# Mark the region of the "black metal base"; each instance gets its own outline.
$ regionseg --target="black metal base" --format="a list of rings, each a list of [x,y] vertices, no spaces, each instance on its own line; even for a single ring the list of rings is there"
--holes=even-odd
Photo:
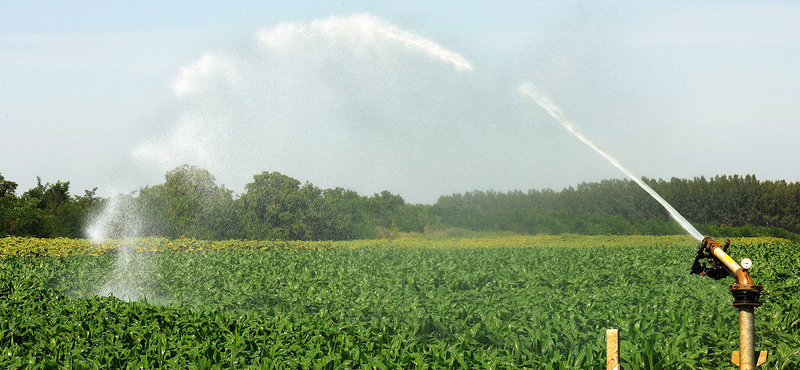
[[[745,285],[733,284],[729,288],[734,298],[733,306],[747,306],[758,307],[762,304],[758,301],[763,290],[763,286],[755,285]]]

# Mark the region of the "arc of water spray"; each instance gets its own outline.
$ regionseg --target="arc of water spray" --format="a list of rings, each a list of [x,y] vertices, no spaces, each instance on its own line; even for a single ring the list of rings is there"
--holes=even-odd
[[[627,168],[618,160],[603,149],[576,128],[569,122],[561,111],[549,99],[538,92],[531,82],[526,82],[518,87],[519,92],[530,97],[553,117],[563,126],[580,140],[589,146],[628,176],[632,180],[648,193],[664,207],[675,221],[687,232],[699,241],[703,240],[703,235],[694,227],[676,210],[656,192],[631,171]]]

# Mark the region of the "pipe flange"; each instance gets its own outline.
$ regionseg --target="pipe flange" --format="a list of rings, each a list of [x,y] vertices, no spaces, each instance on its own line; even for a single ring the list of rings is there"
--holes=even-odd
[[[734,298],[733,306],[744,306],[759,307],[761,304],[759,298],[763,290],[763,286],[755,285],[745,285],[733,284],[729,288]]]

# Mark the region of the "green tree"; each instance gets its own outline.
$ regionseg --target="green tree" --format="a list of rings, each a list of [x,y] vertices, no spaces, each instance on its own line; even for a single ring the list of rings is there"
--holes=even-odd
[[[325,214],[321,190],[308,183],[301,188],[300,181],[277,172],[264,172],[254,176],[253,182],[247,184],[245,192],[238,201],[238,207],[245,236],[250,239],[277,239],[308,240],[313,239],[321,233]]]
[[[15,193],[18,184],[14,182],[7,180],[0,173],[0,236],[13,235],[14,230],[16,223],[15,219],[12,214],[12,210],[17,206],[18,199]]]
[[[368,200],[363,196],[352,190],[337,187],[333,189],[327,189],[323,190],[322,196],[324,200],[324,207],[327,230],[320,235],[320,239],[343,240],[363,238],[374,236],[374,227],[369,226],[367,220],[367,211],[364,206]]]
[[[83,212],[79,205],[75,204],[69,193],[69,182],[60,182],[42,184],[41,178],[37,177],[37,186],[25,192],[21,197],[24,203],[19,211],[29,213],[29,231],[33,236],[46,237],[57,237],[61,236],[80,237],[82,232],[83,220]],[[33,211],[32,206],[36,207],[38,211]]]
[[[147,186],[139,191],[137,202],[143,215],[142,234],[147,235],[156,235],[176,238],[182,236],[204,239],[215,239],[239,236],[235,232],[238,228],[235,222],[232,191],[216,185],[214,176],[208,171],[195,166],[183,165],[165,174],[165,183],[153,186]]]
[[[70,237],[77,238],[81,237],[88,203],[87,205],[81,197],[72,197],[69,193],[69,182],[60,182],[42,184],[41,179],[37,177],[37,185],[20,196],[16,195],[17,184],[4,178],[0,174],[0,235],[32,236],[41,237]]]

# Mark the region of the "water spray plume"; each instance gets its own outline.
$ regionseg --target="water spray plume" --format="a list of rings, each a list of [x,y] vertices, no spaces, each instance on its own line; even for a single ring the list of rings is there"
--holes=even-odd
[[[561,111],[549,99],[538,92],[531,82],[526,82],[519,86],[518,91],[523,94],[530,97],[553,117],[563,126],[580,140],[589,146],[620,170],[649,194],[663,206],[674,220],[688,233],[699,241],[703,240],[703,235],[694,227],[675,209],[655,191],[619,161],[578,130],[569,122]]]
[[[412,202],[433,201],[437,198],[415,199],[415,192],[427,195],[433,193],[429,186],[440,186],[439,192],[455,191],[437,168],[448,169],[462,165],[464,156],[479,157],[467,142],[472,139],[459,123],[488,121],[498,111],[480,95],[486,93],[471,61],[443,45],[374,15],[361,13],[347,16],[333,16],[300,22],[287,21],[256,30],[250,43],[206,51],[177,71],[171,86],[178,104],[150,123],[131,153],[132,164],[145,175],[163,173],[184,164],[196,165],[212,172],[230,189],[242,191],[253,175],[265,170],[282,172],[327,187],[339,186],[370,193],[386,190],[399,193]],[[440,144],[442,134],[452,139],[446,148]],[[463,172],[455,171],[445,175],[460,177]],[[411,146],[427,150],[407,150]]]
[[[99,244],[114,238],[114,243],[119,243],[116,253],[116,264],[112,273],[106,276],[106,282],[94,293],[100,296],[106,296],[110,294],[120,299],[128,301],[135,300],[142,296],[149,295],[142,280],[145,256],[138,256],[133,245],[134,241],[140,234],[142,216],[129,196],[118,194],[107,199],[102,211],[91,219],[89,224],[84,232],[87,238],[93,243]]]
[[[171,86],[180,103],[165,123],[158,120],[131,153],[133,163],[145,173],[162,173],[184,164],[198,165],[219,175],[229,185],[242,190],[254,174],[265,170],[286,171],[295,176],[340,184],[357,178],[375,190],[385,188],[395,175],[384,168],[439,158],[433,150],[428,153],[398,149],[411,144],[432,149],[441,139],[429,132],[456,131],[448,122],[461,122],[474,116],[463,109],[444,107],[447,101],[460,107],[466,105],[450,96],[470,84],[474,65],[463,56],[431,40],[396,26],[384,19],[368,14],[356,14],[348,16],[331,16],[307,22],[286,22],[256,31],[251,44],[231,49],[209,51],[179,70]],[[98,295],[112,294],[123,299],[135,299],[141,295],[150,296],[143,271],[149,269],[147,257],[137,253],[131,243],[143,234],[143,220],[149,215],[136,208],[131,196],[111,197],[85,231],[94,244],[110,239],[120,242],[116,268]],[[405,178],[426,178],[415,166],[401,167]],[[443,113],[461,112],[459,116],[442,119]]]
[[[257,39],[266,47],[274,51],[284,52],[295,48],[298,43],[304,43],[320,36],[328,42],[336,42],[342,44],[357,44],[362,46],[371,45],[375,46],[387,42],[402,45],[411,50],[452,65],[456,70],[465,71],[472,71],[474,67],[472,63],[457,53],[446,49],[430,40],[401,29],[380,18],[367,13],[360,13],[345,17],[333,16],[321,19],[317,19],[309,23],[284,22],[273,29],[259,31]]]

